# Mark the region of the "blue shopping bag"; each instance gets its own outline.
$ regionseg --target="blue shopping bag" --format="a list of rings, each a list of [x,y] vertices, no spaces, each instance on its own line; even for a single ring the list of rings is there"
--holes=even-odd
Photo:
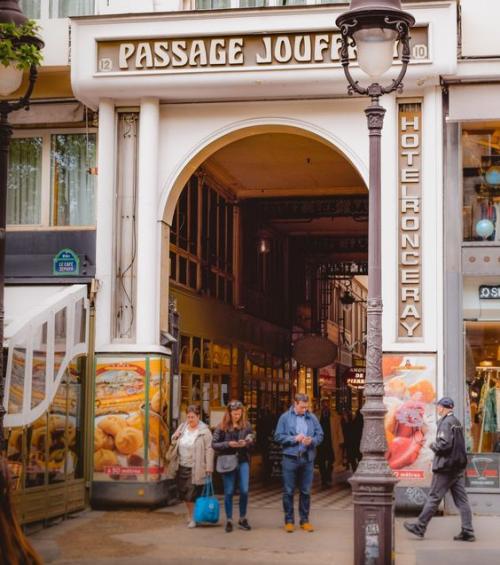
[[[193,519],[198,524],[217,524],[219,520],[220,510],[218,499],[214,495],[214,490],[211,476],[207,477],[205,483],[201,497],[198,498],[195,503]]]

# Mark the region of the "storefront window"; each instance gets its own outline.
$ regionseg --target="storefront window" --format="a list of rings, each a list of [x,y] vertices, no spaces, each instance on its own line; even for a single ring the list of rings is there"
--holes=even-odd
[[[7,200],[7,224],[12,225],[94,226],[95,222],[96,154],[96,136],[95,132],[67,133],[40,132],[38,135],[17,137],[17,132],[12,140],[9,161]],[[47,202],[51,202],[51,206],[43,206]],[[47,169],[50,162],[50,174]]]
[[[201,10],[206,9],[225,9],[231,7],[231,0],[196,0],[195,4],[196,8]]]
[[[29,427],[27,435],[28,459],[26,468],[25,483],[26,487],[40,486],[45,484],[47,456],[47,414],[44,414]]]
[[[7,224],[40,224],[41,220],[42,154],[42,137],[31,137],[29,138],[16,138],[12,140],[9,155],[9,170],[7,190]]]
[[[499,478],[500,470],[500,322],[485,322],[475,321],[465,323],[465,351],[466,397],[465,424],[467,449],[470,453],[469,464],[466,475],[468,488],[500,488]]]
[[[40,326],[35,336],[33,346],[32,371],[31,409],[37,406],[45,399],[46,383],[47,359],[47,338],[48,326],[46,321],[42,326]]]
[[[23,13],[27,18],[34,19],[40,19],[41,15],[41,0],[20,0],[19,5]]]
[[[51,0],[50,5],[50,13],[52,18],[59,18],[94,14],[95,9],[94,6],[95,0]]]
[[[52,137],[52,205],[53,225],[91,225],[95,223],[95,194],[96,176],[90,174],[90,168],[95,167],[96,157],[96,134],[91,134],[87,136],[83,134],[59,134]]]
[[[470,415],[468,442],[469,451],[478,453],[500,451],[500,322],[466,322],[465,326],[466,334],[466,376],[468,392],[468,407]]]
[[[463,235],[464,241],[500,241],[500,123],[496,126],[489,127],[479,126],[469,126],[462,131],[463,200]]]

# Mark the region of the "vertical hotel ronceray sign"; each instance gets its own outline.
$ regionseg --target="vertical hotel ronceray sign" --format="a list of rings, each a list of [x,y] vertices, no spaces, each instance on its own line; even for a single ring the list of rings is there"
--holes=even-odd
[[[423,334],[422,327],[422,196],[422,101],[402,102],[398,105],[399,153],[399,174],[398,201],[399,205],[398,248],[399,277],[398,292],[398,338],[403,341],[421,340]]]

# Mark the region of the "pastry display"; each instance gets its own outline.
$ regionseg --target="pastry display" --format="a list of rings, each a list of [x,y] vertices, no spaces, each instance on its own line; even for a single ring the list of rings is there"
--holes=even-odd
[[[168,429],[162,416],[168,413],[168,365],[159,357],[150,357],[148,362],[142,357],[119,357],[113,358],[106,356],[96,363],[95,423],[94,442],[94,480],[132,480],[137,479],[158,480],[164,471],[162,454],[168,444]]]

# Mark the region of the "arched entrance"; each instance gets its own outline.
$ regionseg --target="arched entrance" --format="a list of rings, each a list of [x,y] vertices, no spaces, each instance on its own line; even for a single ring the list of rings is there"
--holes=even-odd
[[[271,124],[254,124],[217,134],[210,140],[203,140],[196,154],[188,155],[164,194],[161,299],[162,303],[161,328],[168,329],[168,305],[174,303],[179,316],[178,358],[172,361],[179,374],[174,381],[180,410],[174,406],[173,416],[176,421],[190,403],[200,403],[204,420],[216,426],[230,397],[243,399],[257,433],[264,475],[274,475],[270,438],[276,418],[288,405],[294,392],[309,393],[318,409],[321,398],[329,401],[333,424],[341,431],[341,412],[356,412],[362,399],[356,390],[347,385],[346,372],[364,361],[368,202],[363,176],[353,164],[358,158],[339,150],[331,135],[276,122]],[[308,335],[320,336],[331,344],[332,355],[320,366],[313,358],[310,364],[299,360],[293,344]],[[339,434],[334,447],[339,474],[345,467]]]

